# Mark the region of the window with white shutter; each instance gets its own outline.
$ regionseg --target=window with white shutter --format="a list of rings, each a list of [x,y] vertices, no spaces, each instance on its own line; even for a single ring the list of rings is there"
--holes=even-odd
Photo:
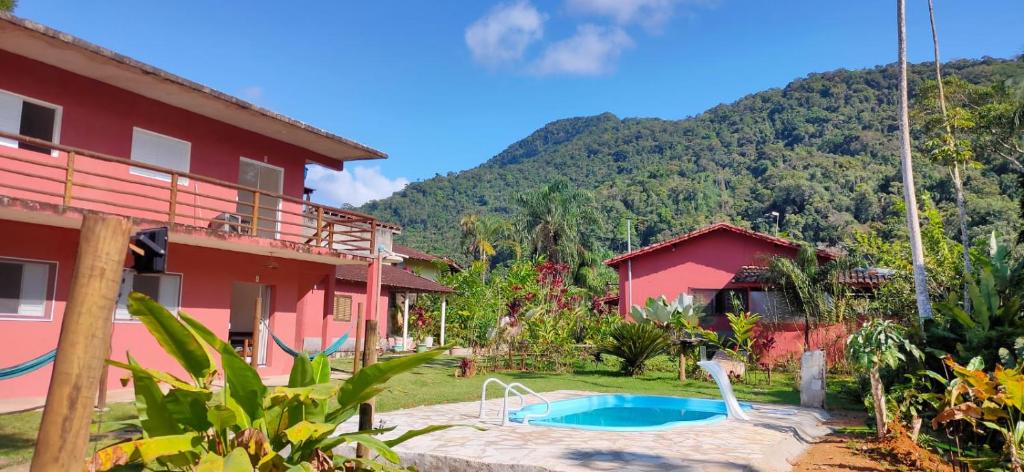
[[[131,153],[131,160],[162,167],[169,169],[187,173],[190,168],[190,156],[191,144],[187,141],[182,140],[143,129],[135,127],[133,131]],[[154,178],[170,182],[170,175],[166,173],[132,166],[131,173]],[[179,185],[187,185],[187,179],[179,178]]]
[[[50,311],[55,285],[56,263],[41,261],[33,261],[5,258],[0,258],[0,317],[5,318],[36,320],[46,320],[50,318]]]

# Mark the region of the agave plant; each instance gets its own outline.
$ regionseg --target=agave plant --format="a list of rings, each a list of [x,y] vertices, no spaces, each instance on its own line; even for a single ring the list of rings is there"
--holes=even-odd
[[[147,468],[207,471],[236,470],[283,471],[398,470],[399,458],[392,448],[408,439],[451,426],[433,426],[407,432],[394,439],[382,440],[378,436],[394,428],[339,432],[339,426],[354,415],[360,405],[384,390],[387,381],[438,356],[442,351],[436,350],[379,363],[363,368],[345,382],[330,382],[329,361],[321,354],[311,361],[304,354],[296,357],[286,386],[271,389],[264,385],[257,372],[237,354],[231,345],[221,340],[205,326],[184,312],[174,316],[162,306],[143,294],[133,292],[129,297],[129,312],[143,324],[167,353],[178,362],[191,379],[185,380],[169,373],[143,367],[129,354],[126,363],[108,360],[108,364],[131,372],[141,437],[115,444],[98,451],[85,465],[92,471],[103,471],[129,464],[140,464]],[[378,455],[381,461],[346,456],[333,450],[343,444],[361,444]],[[223,373],[223,388],[215,391],[213,382],[219,373]],[[213,351],[220,356],[220,370],[214,362]]]
[[[621,369],[623,373],[633,376],[642,375],[648,361],[656,356],[668,353],[670,348],[670,341],[664,330],[651,323],[637,322],[639,323],[623,323],[614,328],[610,334],[610,340],[605,342],[600,348],[601,353],[618,357],[622,359]]]

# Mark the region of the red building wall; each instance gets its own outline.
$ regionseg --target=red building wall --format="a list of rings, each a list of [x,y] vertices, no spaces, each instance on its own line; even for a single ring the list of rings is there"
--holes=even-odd
[[[797,252],[796,248],[774,244],[764,240],[723,229],[699,235],[653,252],[638,255],[632,258],[632,293],[630,297],[627,272],[629,264],[625,260],[618,265],[620,302],[619,313],[627,316],[631,305],[643,305],[648,298],[664,296],[671,301],[683,293],[692,294],[692,289],[722,289],[729,283],[742,266],[764,266],[768,258],[775,255],[795,257]]]

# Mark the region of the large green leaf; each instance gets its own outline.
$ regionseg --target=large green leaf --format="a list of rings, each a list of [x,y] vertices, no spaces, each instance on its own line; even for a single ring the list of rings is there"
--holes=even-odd
[[[397,464],[400,460],[398,454],[393,450],[383,441],[367,434],[357,434],[346,437],[346,442],[351,442],[361,444],[365,446],[369,449],[375,452],[388,461]]]
[[[387,446],[392,447],[396,446],[404,442],[419,436],[459,426],[471,427],[483,432],[484,428],[472,425],[431,425],[426,427],[407,431],[396,438],[384,441]]]
[[[151,375],[142,368],[133,370],[133,380],[135,396],[135,403],[144,437],[149,437],[173,435],[182,433],[181,429],[166,406],[163,393]],[[127,356],[129,365],[139,367],[134,358],[130,354]]]
[[[202,443],[202,437],[197,433],[191,432],[177,435],[164,436],[128,441],[112,445],[100,450],[90,458],[88,466],[90,470],[99,471],[106,471],[127,464],[141,461],[147,464],[152,463],[158,459],[198,450]]]
[[[253,472],[253,467],[250,458],[245,449],[239,447],[232,450],[225,458],[223,466],[223,472]]]
[[[308,421],[301,421],[289,428],[284,432],[289,441],[294,445],[313,439],[318,440],[324,436],[331,433],[336,429],[336,425],[327,423],[312,423]]]
[[[293,364],[289,376],[288,387],[303,387],[311,385],[314,383],[314,378],[311,363],[307,356],[303,355],[294,357]]]
[[[154,338],[170,356],[174,358],[201,386],[205,386],[212,376],[213,370],[213,364],[210,354],[193,334],[175,316],[170,313],[161,305],[144,294],[133,292],[128,296],[128,309],[131,314],[142,322]]]
[[[330,381],[330,362],[326,355],[321,353],[314,358],[311,363],[314,383],[325,383]]]
[[[231,345],[223,341],[202,324],[184,312],[178,312],[181,319],[204,341],[215,349],[221,356],[222,367],[224,371],[226,387],[230,386],[227,396],[245,412],[249,420],[254,422],[263,416],[263,401],[267,390],[256,370],[242,359],[235,351]]]
[[[396,375],[409,371],[426,363],[444,353],[444,347],[433,350],[397,358],[367,366],[362,368],[350,378],[344,382],[338,393],[338,400],[341,410],[346,410],[366,401],[371,398],[382,390],[382,385]]]
[[[160,371],[145,368],[138,365],[132,365],[112,360],[107,360],[106,363],[112,366],[128,370],[134,374],[139,373],[143,375],[147,375],[155,380],[166,383],[172,387],[195,392],[203,392],[208,390],[191,384],[168,373]]]
[[[206,431],[211,425],[207,418],[208,401],[212,399],[213,393],[208,391],[189,391],[173,388],[164,396],[164,404],[171,415],[178,423],[195,431]]]

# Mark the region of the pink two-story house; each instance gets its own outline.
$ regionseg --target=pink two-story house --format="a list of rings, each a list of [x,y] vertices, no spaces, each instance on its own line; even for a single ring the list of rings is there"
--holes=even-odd
[[[382,152],[32,22],[0,12],[0,346],[0,368],[17,364],[52,350],[57,344],[84,212],[95,211],[131,217],[136,228],[169,227],[168,271],[164,274],[134,274],[127,254],[122,293],[140,290],[173,309],[188,312],[250,354],[254,351],[262,375],[286,374],[292,359],[268,340],[268,330],[296,348],[321,349],[352,328],[354,317],[333,316],[338,293],[357,304],[386,306],[387,294],[368,302],[365,286],[348,291],[336,287],[337,266],[349,264],[367,267],[378,244],[390,245],[391,233],[399,229],[366,215],[313,203],[304,197],[305,166],[314,164],[340,171],[347,161],[386,158]],[[125,309],[122,299],[115,313],[111,357],[122,360],[128,351],[144,365],[183,374]],[[0,382],[0,398],[44,396],[51,370],[47,366],[26,375]],[[110,375],[109,387],[119,388],[118,373]]]

